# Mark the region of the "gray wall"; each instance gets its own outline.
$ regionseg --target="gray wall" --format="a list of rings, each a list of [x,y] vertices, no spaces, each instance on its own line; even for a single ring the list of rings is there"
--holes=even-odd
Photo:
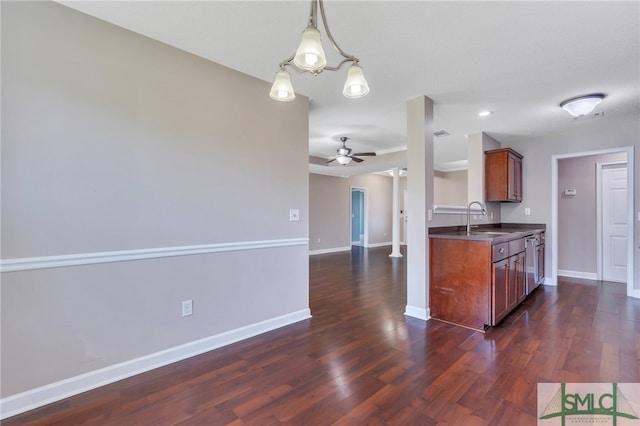
[[[267,240],[304,239],[308,237],[308,102],[301,95],[293,103],[274,103],[268,96],[269,84],[87,16],[55,3],[2,2],[2,259],[13,259]],[[162,350],[308,308],[308,245],[300,245],[2,273],[2,397]],[[181,318],[181,300],[194,300],[194,316]],[[300,208],[300,222],[289,222],[289,208]]]
[[[526,138],[510,146],[524,156],[523,167],[523,203],[504,203],[501,208],[502,222],[547,223],[547,229],[551,231],[552,213],[551,193],[552,183],[552,160],[554,156],[631,146],[635,146],[634,209],[637,213],[640,203],[640,183],[638,178],[640,167],[640,116],[634,120],[616,117],[615,112],[602,119],[609,122],[605,124],[595,119],[575,122],[576,128],[573,132],[538,138]],[[635,289],[640,289],[640,224],[636,220],[634,242],[634,281]],[[551,265],[551,232],[547,233],[546,263],[548,276]],[[531,216],[525,216],[523,210],[527,207],[531,208]],[[558,258],[562,258],[562,254],[558,253]]]
[[[314,174],[309,174],[309,236],[310,240],[309,251],[336,249],[350,247],[350,225],[349,220],[350,192],[349,178],[345,178]]]
[[[309,174],[309,180],[310,200],[309,198],[310,221],[309,230],[311,251],[339,249],[350,247],[350,187],[366,188],[368,195],[368,217],[367,228],[369,236],[368,245],[391,244],[392,212],[392,177],[372,174],[359,175],[346,178],[328,176],[317,174]],[[406,178],[401,178],[400,197],[400,204],[402,208],[402,194],[406,186]],[[399,229],[402,237],[403,228]]]
[[[468,198],[468,175],[467,170],[446,172],[434,171],[434,205],[459,206],[465,206],[469,203]]]
[[[597,241],[596,166],[596,162],[626,161],[626,154],[613,154],[611,155],[591,156],[563,159],[558,161],[558,270],[597,274]],[[563,191],[570,188],[576,189],[576,196],[563,196]]]

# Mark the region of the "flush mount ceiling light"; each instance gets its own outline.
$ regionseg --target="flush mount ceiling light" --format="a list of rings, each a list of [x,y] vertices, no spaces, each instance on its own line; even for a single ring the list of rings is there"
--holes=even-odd
[[[478,117],[486,117],[491,115],[494,113],[491,111],[482,111],[478,113]]]
[[[567,111],[571,115],[574,117],[578,117],[586,115],[592,112],[596,106],[600,103],[605,96],[602,94],[593,94],[591,95],[582,96],[566,100],[560,104],[560,107]]]
[[[337,71],[346,63],[352,63],[347,72],[347,78],[343,90],[343,95],[348,98],[358,98],[366,96],[369,92],[369,87],[359,64],[359,59],[346,53],[337,45],[330,32],[324,11],[323,0],[311,0],[311,9],[307,27],[302,34],[302,39],[296,52],[290,57],[279,64],[280,68],[275,77],[270,93],[271,98],[278,101],[290,101],[294,99],[295,95],[289,74],[285,67],[289,66],[299,73],[308,72],[316,76],[325,70]],[[317,15],[319,7],[322,21],[327,37],[334,48],[344,59],[335,66],[328,66],[321,40],[321,34],[317,27]]]

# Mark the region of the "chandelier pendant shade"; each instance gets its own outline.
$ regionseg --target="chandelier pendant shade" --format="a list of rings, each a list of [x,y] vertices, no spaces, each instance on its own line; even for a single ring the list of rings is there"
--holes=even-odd
[[[330,32],[325,15],[323,0],[311,0],[311,9],[307,27],[302,33],[302,38],[298,48],[292,56],[280,63],[280,69],[276,74],[270,93],[271,98],[278,101],[290,101],[294,99],[295,95],[289,74],[285,67],[290,66],[299,73],[306,72],[316,75],[325,70],[338,71],[345,63],[351,63],[347,73],[347,78],[343,90],[344,96],[348,98],[359,98],[367,95],[370,90],[362,69],[359,64],[359,59],[346,53],[338,46]],[[328,66],[326,57],[322,43],[322,37],[317,25],[318,15],[319,8],[326,36],[333,47],[344,59],[335,66]]]
[[[291,81],[289,73],[282,67],[276,74],[274,82],[271,89],[270,94],[271,98],[276,99],[282,101],[291,101],[295,99],[295,95],[293,87]]]
[[[312,72],[321,70],[327,65],[326,56],[321,41],[321,35],[319,30],[315,27],[309,26],[303,32],[302,39],[294,57],[294,64],[299,68]]]

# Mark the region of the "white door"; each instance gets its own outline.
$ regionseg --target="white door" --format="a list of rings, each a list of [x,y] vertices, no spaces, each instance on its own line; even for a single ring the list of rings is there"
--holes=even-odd
[[[602,171],[602,279],[606,281],[626,282],[627,272],[627,235],[628,231],[627,202],[627,166],[622,164],[608,166],[604,165]]]

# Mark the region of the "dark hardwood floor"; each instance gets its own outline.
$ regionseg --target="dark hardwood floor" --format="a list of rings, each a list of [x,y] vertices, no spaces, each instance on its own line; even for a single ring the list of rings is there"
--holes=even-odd
[[[388,258],[389,248],[363,249],[355,246],[352,253],[319,255],[310,257],[310,303],[314,318],[61,401],[4,421],[2,425],[278,425],[365,425],[536,425],[536,383],[543,382],[640,382],[640,301],[626,297],[624,284],[562,279],[558,287],[541,287],[498,326],[484,334],[433,320],[425,322],[403,316],[406,300],[406,258]]]

